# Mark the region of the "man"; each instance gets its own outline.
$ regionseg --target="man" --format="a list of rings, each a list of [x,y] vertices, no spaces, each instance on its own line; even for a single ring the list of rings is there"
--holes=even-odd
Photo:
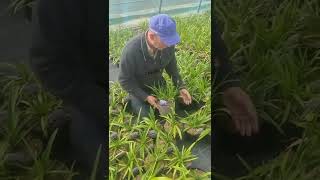
[[[164,84],[164,80],[162,76],[162,69],[165,69],[172,78],[175,85],[179,87],[181,96],[186,104],[191,104],[191,96],[185,88],[178,71],[174,54],[174,45],[178,43],[180,39],[176,31],[175,22],[167,15],[161,14],[150,18],[148,31],[133,38],[125,47],[121,58],[119,79],[121,86],[131,95],[131,107],[137,115],[141,109],[141,116],[148,116],[149,106],[157,107],[157,99],[149,94],[152,92],[146,87],[157,83]],[[230,111],[233,120],[232,124],[235,132],[239,132],[243,136],[250,136],[259,130],[256,112],[250,98],[240,87],[240,82],[235,76],[232,71],[232,67],[227,56],[227,50],[221,38],[214,20],[214,25],[213,32],[214,40],[213,44],[215,63],[217,71],[216,76],[216,85],[222,86],[218,89],[224,93],[223,98],[224,103]],[[224,79],[233,82],[223,82]],[[161,57],[161,54],[166,54]]]
[[[234,133],[239,132],[243,136],[250,136],[255,133],[259,132],[259,126],[256,111],[252,102],[250,98],[240,87],[240,81],[235,75],[232,70],[232,66],[228,58],[227,49],[222,39],[216,23],[214,18],[213,20],[213,38],[214,62],[216,69],[216,79],[215,85],[219,86],[218,91],[223,92],[223,102],[231,114],[232,120],[231,125],[233,128]]]
[[[174,46],[180,42],[180,38],[176,30],[176,22],[169,16],[165,14],[159,14],[150,18],[149,23],[149,27],[147,31],[136,36],[128,42],[123,51],[120,62],[120,66],[119,81],[122,87],[129,93],[131,102],[131,108],[136,115],[140,113],[140,117],[146,117],[149,113],[150,107],[158,108],[158,99],[151,95],[152,91],[150,86],[164,87],[166,83],[162,75],[164,69],[172,79],[173,83],[179,90],[180,96],[185,104],[188,105],[192,103],[192,98],[185,86],[178,69],[175,54],[175,48]]]
[[[78,178],[86,179],[91,173],[99,147],[102,147],[99,160],[96,179],[104,179],[106,169],[107,157],[107,151],[106,147],[107,137],[107,111],[107,84],[108,80],[107,75],[108,71],[106,47],[107,47],[106,38],[106,29],[107,25],[106,21],[107,13],[106,9],[107,5],[106,1],[95,1],[94,3],[84,0],[40,0],[34,9],[35,11],[33,19],[34,26],[30,63],[32,69],[44,88],[62,100],[65,108],[69,109],[72,116],[69,128],[69,141],[71,142],[58,151],[64,151],[65,157],[71,160],[76,160],[76,166],[82,171]],[[64,132],[59,131],[58,135]]]

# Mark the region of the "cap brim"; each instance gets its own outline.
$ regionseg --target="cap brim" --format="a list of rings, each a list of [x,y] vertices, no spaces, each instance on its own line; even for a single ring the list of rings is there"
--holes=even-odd
[[[163,43],[164,43],[168,46],[172,46],[178,44],[180,41],[180,37],[178,33],[176,33],[172,36],[168,37],[164,37],[160,36],[161,41],[163,41]]]

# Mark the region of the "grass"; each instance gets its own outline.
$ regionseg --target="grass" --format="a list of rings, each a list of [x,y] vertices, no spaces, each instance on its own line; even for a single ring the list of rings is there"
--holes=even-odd
[[[134,31],[134,30],[129,29],[125,29],[119,28],[119,30],[115,31],[110,31],[109,33],[109,37],[113,37],[109,39],[109,46],[110,52],[109,58],[115,63],[119,62],[123,47],[124,47],[127,40],[135,34]]]
[[[200,175],[196,170],[192,170],[187,167],[190,161],[196,158],[191,152],[192,148],[198,141],[194,142],[193,145],[179,149],[175,144],[176,138],[181,139],[184,132],[191,128],[198,128],[203,127],[205,130],[199,135],[198,140],[206,136],[211,133],[211,128],[210,123],[211,118],[210,103],[211,90],[210,39],[210,12],[200,15],[195,15],[187,17],[175,17],[177,24],[177,28],[182,40],[180,44],[176,47],[176,56],[181,75],[195,101],[201,101],[205,102],[205,106],[197,112],[185,118],[178,117],[174,111],[162,117],[166,125],[162,126],[159,122],[161,121],[153,114],[137,123],[133,115],[123,110],[125,105],[123,101],[127,94],[120,86],[117,82],[111,84],[110,91],[111,100],[109,106],[109,110],[118,113],[109,113],[109,132],[116,132],[120,137],[116,140],[109,139],[109,179],[132,179],[136,178],[149,179],[156,177],[164,176],[176,179],[194,179],[197,177],[204,179],[209,179],[210,173]],[[120,53],[126,42],[135,35],[146,30],[147,26],[147,21],[140,23],[135,29],[127,28],[119,30],[113,30],[109,32],[110,38],[110,44],[118,44],[110,46],[109,57],[115,64],[119,62]],[[167,84],[166,88],[154,88],[154,95],[160,98],[173,102],[178,92],[168,75],[164,74]],[[132,132],[139,132],[139,138],[133,140],[129,138]],[[150,138],[147,133],[153,129],[157,134],[155,139]],[[123,158],[116,158],[120,151],[127,153]],[[199,118],[196,122],[190,123],[189,120]],[[202,24],[201,28],[198,27]]]
[[[47,120],[49,114],[55,110],[61,107],[61,101],[46,92],[42,89],[33,75],[25,64],[1,64],[1,68],[7,69],[8,73],[1,74],[0,82],[2,89],[0,96],[3,101],[0,110],[3,114],[1,118],[0,143],[1,148],[0,159],[0,171],[1,177],[8,179],[35,179],[39,180],[44,179],[71,179],[75,172],[69,167],[51,158],[52,145],[58,132],[54,129],[50,129]],[[24,152],[25,155],[22,159],[23,162],[14,164],[7,158],[17,152]],[[23,159],[30,158],[30,162],[25,164]],[[47,141],[46,145],[41,143]]]
[[[26,64],[9,64],[1,63],[0,68],[4,73],[0,73],[0,86],[3,87],[0,92],[0,174],[1,178],[13,180],[23,179],[28,180],[46,180],[55,179],[70,180],[78,173],[74,169],[74,164],[69,166],[53,158],[52,153],[52,147],[58,133],[58,129],[54,129],[50,124],[50,115],[56,111],[62,108],[62,101],[44,90]],[[95,168],[93,168],[91,177],[95,180]]]
[[[283,128],[285,124],[292,124],[304,128],[304,135],[296,141],[297,145],[290,147],[273,160],[259,167],[253,167],[246,177],[238,178],[247,180],[254,179],[268,180],[274,179],[278,180],[287,179],[319,179],[319,148],[318,136],[320,131],[316,127],[320,120],[317,107],[319,107],[319,89],[313,87],[317,84],[320,73],[319,54],[319,30],[320,6],[319,1],[311,0],[301,2],[296,0],[266,1],[248,0],[240,1],[234,0],[232,1],[215,1],[215,6],[216,17],[223,33],[223,37],[227,45],[236,72],[241,78],[244,87],[252,98],[257,108],[259,118],[274,125],[280,132],[287,133]]]

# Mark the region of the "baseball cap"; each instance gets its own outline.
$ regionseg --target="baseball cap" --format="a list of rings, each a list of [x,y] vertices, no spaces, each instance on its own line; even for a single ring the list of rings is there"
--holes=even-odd
[[[159,15],[152,16],[149,21],[149,29],[158,35],[159,35],[160,39],[168,46],[170,46],[178,44],[180,41],[180,37],[176,30],[176,23],[169,15],[165,14],[157,14]]]

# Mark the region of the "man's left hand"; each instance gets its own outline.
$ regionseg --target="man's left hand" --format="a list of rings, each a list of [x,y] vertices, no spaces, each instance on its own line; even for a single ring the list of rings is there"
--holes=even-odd
[[[184,104],[189,105],[192,103],[192,98],[189,92],[185,89],[181,89],[180,92],[180,94],[179,98],[180,96],[183,100]]]

